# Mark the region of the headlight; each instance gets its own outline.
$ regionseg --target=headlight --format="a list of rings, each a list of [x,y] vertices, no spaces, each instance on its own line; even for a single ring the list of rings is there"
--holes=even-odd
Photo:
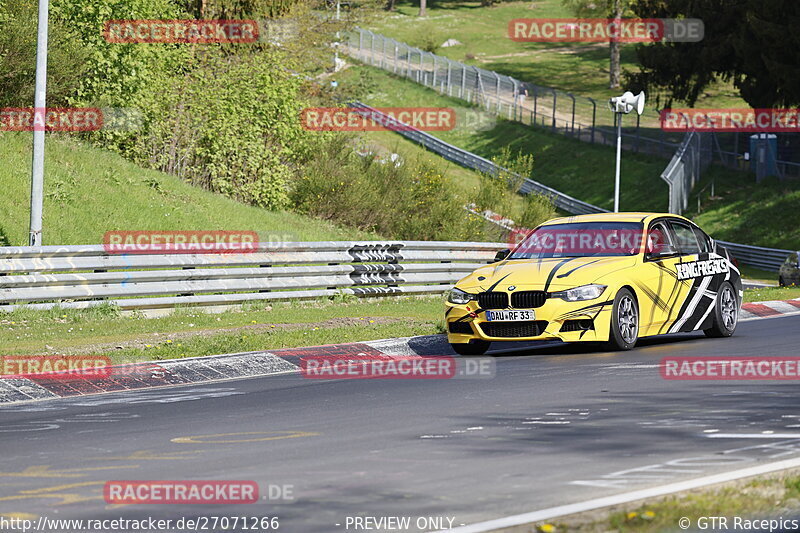
[[[471,294],[456,288],[452,288],[449,292],[447,296],[447,301],[451,303],[458,304],[465,304],[472,300],[477,299],[476,295]]]
[[[590,284],[575,288],[553,293],[552,296],[568,301],[579,301],[597,299],[608,286],[596,284]]]

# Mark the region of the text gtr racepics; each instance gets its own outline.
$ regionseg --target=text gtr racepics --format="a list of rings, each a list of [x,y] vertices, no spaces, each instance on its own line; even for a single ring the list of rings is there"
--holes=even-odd
[[[612,349],[632,349],[639,338],[661,334],[702,330],[710,337],[726,337],[732,335],[737,325],[742,296],[741,276],[726,251],[689,220],[676,215],[644,213],[620,213],[576,216],[551,220],[531,231],[513,251],[498,252],[496,263],[480,268],[458,282],[448,294],[445,315],[449,341],[456,352],[463,355],[484,354],[492,341],[559,339],[566,342],[589,341],[607,342]]]

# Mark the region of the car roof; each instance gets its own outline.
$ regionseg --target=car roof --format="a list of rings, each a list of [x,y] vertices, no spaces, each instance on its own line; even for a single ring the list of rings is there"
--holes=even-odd
[[[619,213],[602,213],[564,217],[549,220],[541,225],[544,225],[584,222],[648,222],[653,219],[657,218],[666,217],[675,218],[690,222],[689,220],[679,215],[667,213],[639,212],[621,212]]]

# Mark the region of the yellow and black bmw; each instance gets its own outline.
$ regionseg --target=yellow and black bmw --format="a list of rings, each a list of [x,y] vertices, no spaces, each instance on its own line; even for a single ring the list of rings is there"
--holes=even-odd
[[[688,219],[676,215],[649,213],[603,213],[550,220],[528,233],[515,249],[499,252],[495,263],[480,268],[461,280],[448,292],[445,316],[449,342],[456,352],[463,355],[484,354],[492,341],[520,341],[556,339],[568,342],[605,342],[613,349],[625,350],[633,348],[639,338],[662,334],[703,330],[710,337],[726,337],[732,335],[737,325],[742,297],[741,277],[728,252]]]

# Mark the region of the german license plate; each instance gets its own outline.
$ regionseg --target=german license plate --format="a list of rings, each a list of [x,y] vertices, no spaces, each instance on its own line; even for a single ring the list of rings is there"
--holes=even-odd
[[[533,310],[486,310],[486,317],[488,321],[530,321],[535,320],[535,314]]]

